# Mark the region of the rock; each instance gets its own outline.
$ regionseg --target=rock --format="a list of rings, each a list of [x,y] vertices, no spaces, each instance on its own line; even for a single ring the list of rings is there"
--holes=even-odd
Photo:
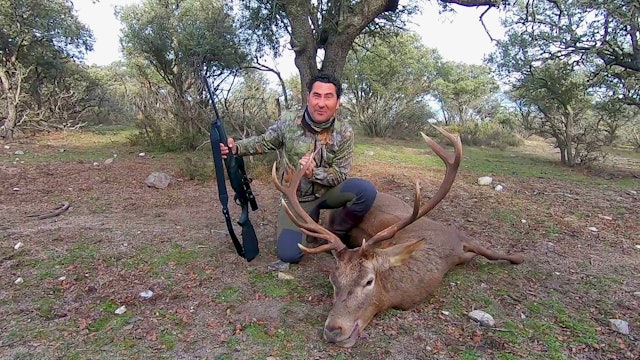
[[[491,185],[491,184],[493,180],[491,177],[487,176],[479,177],[477,181],[478,185],[485,186]]]
[[[145,152],[141,152],[137,155],[140,157],[142,157],[146,156],[146,153]]]
[[[623,320],[617,319],[609,319],[612,329],[620,333],[625,335],[629,335],[630,333],[629,326],[627,322]]]
[[[105,165],[109,165],[109,164],[113,163],[114,159],[115,158],[109,158],[105,160],[104,163]]]
[[[19,242],[14,245],[14,249],[17,250],[21,248],[24,244],[21,242]]]
[[[14,153],[14,155],[24,155],[25,153],[24,151],[20,150],[16,150]]]
[[[14,282],[16,285],[20,285],[20,284],[24,283],[24,279],[22,277],[18,277]]]
[[[149,187],[153,187],[161,189],[167,188],[170,182],[170,177],[168,174],[161,172],[153,172],[146,178],[145,182]]]
[[[589,230],[592,232],[597,232],[600,231],[596,228],[598,227],[588,227],[588,231]]]
[[[605,220],[612,220],[612,217],[607,216],[599,214],[598,217]]]
[[[277,275],[278,279],[287,280],[292,280],[295,278],[291,275],[287,274],[283,272],[278,272]]]
[[[153,291],[149,290],[146,290],[141,292],[140,291],[139,296],[143,299],[150,299],[153,295],[154,294]]]
[[[495,191],[499,192],[503,190],[505,188],[502,185],[498,184],[497,186],[496,184]]]
[[[479,323],[484,326],[488,327],[492,327],[495,325],[495,321],[491,315],[483,311],[479,310],[472,310],[468,315],[471,319]]]
[[[116,314],[119,315],[124,314],[127,310],[125,305],[123,305],[121,306],[113,312]]]
[[[10,145],[4,145],[4,149],[10,149]]]

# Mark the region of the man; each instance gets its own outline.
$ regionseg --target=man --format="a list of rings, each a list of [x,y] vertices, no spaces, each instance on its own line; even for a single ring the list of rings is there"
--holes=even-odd
[[[307,105],[303,112],[295,113],[284,113],[264,134],[235,142],[233,138],[228,139],[227,146],[221,143],[220,148],[225,158],[230,148],[234,154],[242,156],[262,154],[276,150],[278,154],[277,167],[280,179],[284,183],[290,180],[292,175],[298,168],[312,161],[313,165],[305,174],[298,189],[298,197],[303,208],[318,222],[321,209],[339,209],[333,212],[327,228],[337,235],[348,245],[350,231],[360,223],[373,204],[377,193],[374,185],[367,180],[347,177],[352,165],[354,146],[354,133],[350,125],[337,117],[335,112],[339,109],[342,85],[336,77],[326,74],[320,74],[311,78],[307,85]],[[270,265],[271,270],[283,270],[288,268],[289,263],[298,263],[304,255],[297,245],[303,242],[305,236],[289,218],[281,206],[278,217],[277,230],[277,253],[280,261]]]

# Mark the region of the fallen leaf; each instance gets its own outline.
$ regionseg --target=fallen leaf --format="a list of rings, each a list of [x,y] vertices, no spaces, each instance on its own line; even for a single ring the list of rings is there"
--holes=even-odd
[[[474,344],[478,345],[481,341],[483,337],[482,335],[483,335],[481,331],[477,330],[476,329],[473,333],[472,339]]]

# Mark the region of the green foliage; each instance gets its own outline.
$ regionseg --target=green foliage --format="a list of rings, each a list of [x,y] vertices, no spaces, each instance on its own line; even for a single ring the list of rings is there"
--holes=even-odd
[[[74,106],[77,95],[77,86],[69,88],[69,81],[77,67],[70,59],[81,59],[86,51],[91,50],[93,45],[93,35],[87,26],[80,22],[74,13],[71,2],[64,0],[41,1],[37,0],[0,0],[0,7],[0,73],[0,98],[3,102],[1,115],[4,119],[0,128],[0,136],[11,140],[15,131],[29,123],[42,122],[37,126],[42,129],[48,121],[50,115],[58,116],[59,105],[72,106],[76,113],[81,111],[82,106]]]
[[[497,82],[492,76],[488,67],[481,65],[472,65],[454,62],[442,62],[437,68],[437,76],[433,82],[433,96],[440,106],[443,114],[443,119],[446,124],[465,124],[473,120],[479,121],[483,120],[483,116],[493,104],[491,97],[499,90]]]
[[[106,66],[93,66],[87,69],[94,85],[91,87],[90,98],[95,102],[91,108],[89,108],[85,116],[86,122],[90,125],[120,125],[129,126],[133,125],[136,112],[136,108],[134,100],[131,96],[132,89],[134,89],[138,86],[130,71],[127,70],[122,62],[116,62]]]
[[[598,151],[606,142],[606,133],[593,113],[592,97],[589,93],[588,75],[567,62],[552,62],[533,70],[519,82],[512,94],[515,98],[533,106],[538,114],[528,125],[544,136],[553,137],[560,151],[562,163],[571,166],[591,163],[598,155]]]
[[[425,48],[421,43],[417,34],[409,32],[389,32],[385,38],[362,36],[357,39],[359,46],[349,54],[342,79],[347,85],[343,105],[351,122],[361,128],[366,135],[376,137],[405,137],[417,134],[427,126],[427,120],[434,116],[425,99],[430,90],[429,79],[434,77],[436,64],[440,58],[436,50]]]
[[[487,121],[479,123],[475,122],[469,123],[459,126],[453,126],[451,130],[460,134],[461,140],[464,145],[481,146],[485,146],[497,148],[504,151],[508,146],[515,147],[523,144],[523,140],[519,138],[516,134],[506,129],[501,125],[491,121]]]
[[[254,70],[249,71],[244,71],[242,79],[240,83],[230,89],[229,94],[223,101],[225,128],[228,136],[236,138],[242,138],[262,133],[279,117],[278,101],[278,94],[269,88],[269,84],[267,78],[261,73]]]
[[[536,108],[532,116],[523,117],[525,128],[555,138],[561,153],[561,161],[569,166],[588,165],[602,158],[601,147],[612,143],[621,133],[626,124],[633,119],[640,103],[640,68],[637,43],[640,8],[625,0],[619,0],[607,2],[570,0],[558,3],[549,1],[531,2],[508,7],[503,24],[506,30],[506,38],[497,42],[497,50],[488,58],[504,81],[516,90],[513,94],[516,101],[524,100]]]
[[[186,0],[172,3],[158,0],[149,0],[140,4],[130,5],[119,10],[120,19],[123,23],[122,42],[128,66],[135,70],[135,76],[140,85],[139,93],[135,94],[138,113],[135,121],[141,130],[136,140],[169,150],[194,149],[206,140],[213,111],[207,110],[209,100],[202,82],[203,73],[220,83],[225,76],[236,72],[248,59],[240,42],[229,7],[220,2],[213,2],[202,0]],[[212,88],[216,89],[221,85],[216,82]]]

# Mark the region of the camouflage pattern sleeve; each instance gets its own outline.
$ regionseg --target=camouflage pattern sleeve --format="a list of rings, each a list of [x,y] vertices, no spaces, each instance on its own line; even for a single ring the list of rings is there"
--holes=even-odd
[[[319,184],[330,187],[336,186],[343,182],[347,177],[352,165],[354,148],[354,134],[350,125],[343,123],[339,132],[334,133],[336,147],[334,151],[328,151],[323,154],[323,164],[319,167],[314,168],[313,173],[313,181]]]
[[[242,140],[236,141],[237,149],[237,156],[243,156],[263,154],[270,152],[275,151],[283,146],[283,129],[285,121],[284,119],[279,119],[276,123],[269,127],[265,133]]]

